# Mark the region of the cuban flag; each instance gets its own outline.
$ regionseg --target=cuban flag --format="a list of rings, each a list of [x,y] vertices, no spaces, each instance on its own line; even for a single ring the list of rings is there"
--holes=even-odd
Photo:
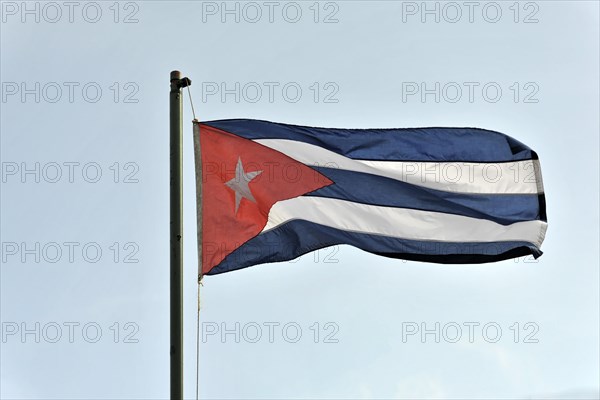
[[[535,152],[515,139],[501,133],[475,128],[357,129],[337,129],[308,127],[245,119],[194,122],[198,217],[198,244],[202,275],[220,274],[258,264],[290,260],[308,252],[334,245],[347,244],[378,255],[416,261],[443,263],[482,263],[529,255],[539,258],[547,227],[544,194],[539,160]]]

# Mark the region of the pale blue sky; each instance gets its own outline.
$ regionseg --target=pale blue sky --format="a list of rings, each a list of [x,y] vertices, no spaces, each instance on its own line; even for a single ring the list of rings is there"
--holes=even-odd
[[[22,14],[22,2],[2,2],[1,49],[1,104],[2,218],[0,397],[10,398],[167,398],[169,393],[168,206],[168,79],[170,70],[179,69],[193,81],[191,89],[198,119],[253,118],[305,125],[360,128],[375,127],[470,126],[501,131],[532,147],[540,155],[548,208],[549,228],[539,261],[521,259],[474,266],[425,264],[382,258],[343,246],[306,255],[296,262],[264,265],[205,279],[201,297],[203,330],[241,325],[239,344],[233,334],[207,336],[200,348],[200,398],[521,398],[525,397],[598,398],[599,389],[598,156],[599,142],[599,7],[596,1],[478,2],[471,11],[464,3],[426,3],[440,15],[423,13],[422,2],[363,1],[226,3],[240,14],[222,14],[222,2],[78,2],[71,11],[62,3],[27,3],[33,14]],[[190,105],[185,92],[185,198],[185,396],[192,399],[195,389],[196,292],[195,197]],[[409,325],[433,329],[440,323],[440,343],[433,334],[404,336]],[[440,97],[407,94],[407,87],[435,88],[439,81]],[[34,169],[39,162],[39,184],[34,173],[21,176],[23,167]],[[21,337],[23,327],[33,331],[39,321],[39,344],[33,332]],[[298,342],[289,344],[297,326],[303,330]],[[456,325],[462,327],[462,337],[452,344]],[[496,328],[503,330],[496,343],[490,343]],[[475,323],[473,341],[469,340],[468,323]],[[275,324],[272,344],[268,338],[270,322]],[[257,324],[263,335],[252,344]],[[233,92],[221,98],[222,83]],[[456,86],[463,96],[454,103]],[[97,327],[103,333],[93,344]],[[470,102],[468,84],[475,88]],[[503,93],[493,102],[498,86]],[[98,247],[103,254],[93,263]],[[303,92],[294,102],[298,86]]]

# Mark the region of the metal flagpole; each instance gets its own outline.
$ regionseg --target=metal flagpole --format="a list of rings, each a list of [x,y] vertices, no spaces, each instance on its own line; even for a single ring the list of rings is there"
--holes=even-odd
[[[182,189],[183,185],[182,180],[182,137],[183,133],[182,116],[182,88],[190,85],[191,81],[187,78],[182,78],[180,71],[171,71],[170,76],[170,395],[172,400],[183,400],[183,273],[183,262],[182,258],[183,248]]]

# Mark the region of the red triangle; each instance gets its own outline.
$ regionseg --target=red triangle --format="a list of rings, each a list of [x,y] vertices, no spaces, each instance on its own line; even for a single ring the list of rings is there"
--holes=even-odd
[[[202,160],[202,274],[207,273],[228,255],[247,241],[260,233],[266,224],[270,208],[278,201],[297,197],[334,183],[317,171],[277,151],[252,141],[203,124],[199,124]],[[244,172],[263,171],[248,183],[248,187],[256,202],[242,197],[236,214],[235,191],[225,184],[236,177],[236,168],[239,159],[242,163]]]

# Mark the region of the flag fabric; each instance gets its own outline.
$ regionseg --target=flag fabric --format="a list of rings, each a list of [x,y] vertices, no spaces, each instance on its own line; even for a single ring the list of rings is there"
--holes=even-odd
[[[529,255],[539,257],[547,226],[543,185],[538,157],[529,147],[502,133],[475,128],[357,129],[339,129],[308,127],[246,119],[233,119],[195,123],[194,136],[198,198],[199,249],[202,275],[218,274],[263,263],[291,260],[311,251],[334,245],[347,244],[378,255],[416,261],[443,263],[482,263]]]

